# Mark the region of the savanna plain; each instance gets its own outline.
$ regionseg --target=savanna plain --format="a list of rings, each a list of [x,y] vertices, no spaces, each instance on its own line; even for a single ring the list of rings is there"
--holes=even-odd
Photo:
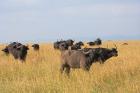
[[[53,48],[53,44],[51,43],[44,43],[40,44],[40,49],[38,52],[34,51],[30,46],[30,50],[28,52],[27,58],[25,63],[21,63],[20,61],[14,59],[12,55],[6,56],[1,50],[0,53],[0,93],[140,93],[140,41],[105,41],[100,47],[110,48],[114,47],[113,43],[117,44],[118,53],[118,57],[113,57],[106,61],[104,64],[94,63],[92,65],[89,72],[86,72],[81,69],[72,69],[69,78],[67,75],[63,74],[60,73],[60,51],[58,50],[54,50]],[[0,45],[0,50],[4,48],[6,46],[3,44]],[[127,45],[121,45],[125,42],[129,44]],[[86,47],[90,47],[87,45],[83,46]],[[31,44],[28,45],[31,46]]]

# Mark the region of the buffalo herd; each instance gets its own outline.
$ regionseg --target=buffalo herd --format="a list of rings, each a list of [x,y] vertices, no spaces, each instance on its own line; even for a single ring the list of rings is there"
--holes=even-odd
[[[108,48],[100,48],[102,47],[94,48],[85,48],[81,47],[84,46],[84,43],[81,41],[75,43],[75,41],[71,39],[67,39],[69,40],[62,40],[54,42],[53,46],[55,50],[60,50],[61,54],[61,64],[60,71],[62,74],[65,70],[65,73],[69,75],[70,71],[70,69],[81,68],[86,71],[89,71],[92,64],[96,62],[100,62],[98,63],[102,64],[107,60],[112,57],[117,57],[118,55],[117,47],[115,44],[115,48],[110,49]],[[12,42],[3,49],[1,50],[7,55],[11,54],[15,59],[21,60],[21,62],[25,62],[26,61],[26,57],[29,49],[28,46],[17,42]],[[102,42],[100,38],[97,38],[96,40],[92,42],[90,42],[86,43],[90,46],[98,46],[102,44]],[[40,47],[39,44],[33,44],[32,47],[34,51],[39,51]]]

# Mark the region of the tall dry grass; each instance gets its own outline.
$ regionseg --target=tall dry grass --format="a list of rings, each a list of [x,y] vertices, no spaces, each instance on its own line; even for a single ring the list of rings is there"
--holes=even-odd
[[[11,56],[7,56],[2,52],[0,52],[0,93],[140,93],[140,41],[125,41],[130,45],[123,46],[122,44],[124,41],[109,41],[103,43],[102,47],[107,47],[112,48],[115,42],[118,47],[119,55],[118,57],[114,57],[110,59],[102,65],[98,63],[94,63],[91,68],[89,72],[86,72],[80,69],[72,70],[71,69],[70,77],[68,77],[64,74],[65,75],[61,75],[59,71],[60,65],[60,52],[53,49],[52,44],[41,44],[41,48],[39,52],[37,52],[33,51],[31,47],[30,49],[27,58],[26,63],[23,63],[23,64],[16,60]],[[0,49],[1,49],[5,46],[4,45],[0,45]]]

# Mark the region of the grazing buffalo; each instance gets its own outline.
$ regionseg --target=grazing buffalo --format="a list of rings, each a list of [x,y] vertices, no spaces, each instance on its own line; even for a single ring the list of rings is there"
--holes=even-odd
[[[70,73],[70,69],[73,68],[73,69],[77,68],[81,68],[87,71],[89,71],[90,68],[93,62],[94,58],[94,54],[91,54],[95,52],[88,53],[90,52],[84,53],[83,51],[77,50],[65,50],[61,51],[61,66],[60,70],[62,74],[65,69],[65,71],[68,75]]]
[[[128,45],[128,43],[124,43],[121,45]]]
[[[33,44],[32,46],[35,51],[38,51],[40,47],[39,48],[39,44]]]

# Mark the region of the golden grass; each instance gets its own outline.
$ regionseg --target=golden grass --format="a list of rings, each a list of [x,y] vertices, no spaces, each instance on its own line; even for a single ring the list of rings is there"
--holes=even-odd
[[[27,58],[26,63],[23,63],[23,64],[18,61],[14,60],[15,59],[11,56],[7,56],[2,52],[0,52],[0,93],[140,93],[140,41],[126,41],[129,45],[122,45],[123,41],[107,41],[101,46],[106,48],[108,44],[109,48],[114,47],[113,44],[114,42],[118,47],[119,55],[118,57],[114,57],[110,59],[102,65],[98,63],[94,63],[91,68],[89,72],[89,73],[82,70],[81,69],[71,70],[70,77],[68,77],[65,75],[61,75],[59,71],[60,65],[60,52],[53,49],[52,44],[41,44],[41,49],[38,53],[30,49]],[[0,49],[1,49],[5,46],[4,45],[0,45]]]

